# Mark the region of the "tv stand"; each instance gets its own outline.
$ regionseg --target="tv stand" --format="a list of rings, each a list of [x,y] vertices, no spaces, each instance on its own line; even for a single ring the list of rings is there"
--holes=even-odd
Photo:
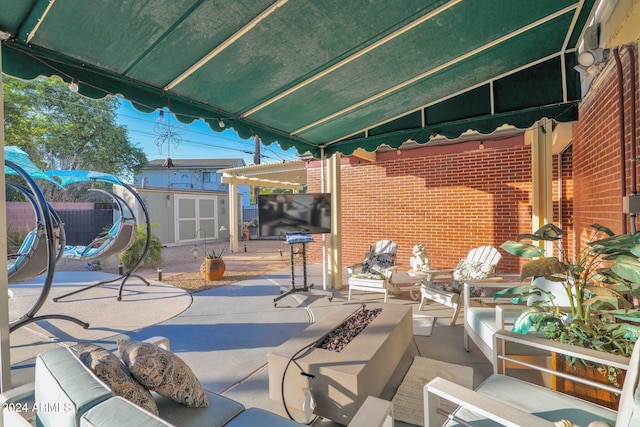
[[[278,301],[289,295],[299,292],[308,292],[319,295],[327,296],[330,302],[333,300],[333,293],[329,291],[319,290],[313,289],[313,284],[307,285],[306,251],[306,243],[315,241],[309,233],[286,233],[285,236],[290,249],[291,284],[291,286],[287,291],[281,290],[281,294],[272,301],[275,308]],[[303,287],[295,287],[295,257],[294,245],[301,245],[303,276]]]

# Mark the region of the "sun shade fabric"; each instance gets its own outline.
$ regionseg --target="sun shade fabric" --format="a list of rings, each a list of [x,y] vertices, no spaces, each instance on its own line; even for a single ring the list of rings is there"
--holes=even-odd
[[[110,174],[92,171],[82,170],[51,170],[44,173],[49,177],[57,181],[62,188],[76,183],[83,182],[99,181],[118,185],[122,185],[120,179]]]
[[[15,164],[21,168],[34,179],[41,179],[56,183],[56,181],[51,178],[36,165],[35,165],[24,151],[18,147],[12,146],[4,146],[4,152],[5,162],[9,161]],[[5,175],[19,175],[12,167],[5,165]]]
[[[384,144],[396,147],[409,138],[424,144],[433,133],[453,138],[471,128],[486,134],[505,124],[526,128],[543,116],[561,121],[576,120],[580,78],[575,70],[575,49],[594,6],[595,0],[539,0],[531,3],[518,0],[365,0],[309,2],[257,0],[252,2],[187,0],[122,2],[114,0],[88,4],[83,0],[0,0],[0,29],[11,36],[2,46],[3,73],[25,79],[56,75],[68,82],[77,77],[81,94],[96,98],[117,93],[132,101],[139,110],[148,112],[167,106],[185,123],[204,117],[214,132],[232,128],[244,139],[257,134],[266,145],[276,141],[285,149],[292,147],[319,157],[321,152],[351,154],[357,147],[371,151]]]

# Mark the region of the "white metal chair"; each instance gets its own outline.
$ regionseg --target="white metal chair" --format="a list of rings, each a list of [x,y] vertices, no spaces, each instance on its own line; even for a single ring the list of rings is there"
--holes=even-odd
[[[452,269],[431,269],[422,271],[426,274],[425,280],[422,281],[421,290],[421,302],[418,310],[422,310],[427,300],[431,300],[453,308],[454,312],[451,321],[451,325],[455,325],[463,303],[461,296],[464,281],[469,280],[480,280],[485,279],[494,273],[495,267],[501,258],[501,255],[496,248],[489,246],[483,246],[470,250],[466,258],[460,261],[456,267]]]
[[[560,343],[543,338],[500,330],[495,335],[497,353],[495,357],[494,374],[473,391],[438,377],[424,386],[425,427],[463,425],[490,425],[550,427],[558,427],[563,419],[577,427],[632,426],[640,425],[640,401],[634,400],[634,395],[638,395],[638,380],[640,368],[640,345],[636,344],[630,358],[623,357],[567,344]],[[620,402],[617,411],[531,383],[505,375],[505,364],[523,363],[504,350],[510,348],[508,344],[530,347],[532,351],[545,351],[550,355],[554,353],[627,371],[624,383],[621,389],[608,384],[602,384],[576,376],[569,372],[551,372],[556,375],[599,389],[610,390],[620,393]],[[460,406],[451,414],[442,414],[439,408],[441,398]],[[526,367],[544,373],[550,370],[545,366],[526,363]]]
[[[464,317],[464,349],[469,352],[469,339],[473,342],[489,361],[493,363],[495,355],[494,340],[494,334],[499,330],[509,328],[523,311],[523,305],[515,305],[510,303],[509,299],[496,300],[492,297],[473,296],[471,289],[475,283],[465,283],[463,291]],[[543,277],[533,279],[533,283],[542,290],[552,292],[556,298],[555,302],[560,306],[569,306],[570,303],[562,284],[558,282],[549,281]],[[498,277],[491,281],[483,281],[475,286],[483,286],[485,290],[489,289],[493,291],[510,287],[522,286],[526,284],[521,282],[518,275]],[[501,303],[500,306],[482,304],[483,300],[495,303]],[[532,297],[526,304],[533,302]]]
[[[393,273],[399,266],[396,262],[397,244],[389,240],[381,240],[372,245],[363,262],[347,267],[349,276],[348,280],[349,290],[348,298],[350,301],[353,289],[368,292],[384,293],[384,302],[386,302],[388,293],[397,294],[399,290],[392,280]]]

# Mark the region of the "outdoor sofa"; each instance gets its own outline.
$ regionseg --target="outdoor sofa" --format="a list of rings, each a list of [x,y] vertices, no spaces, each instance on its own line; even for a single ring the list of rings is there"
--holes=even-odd
[[[240,403],[220,395],[205,390],[209,404],[204,408],[187,407],[168,398],[152,393],[159,411],[159,417],[118,396],[86,366],[70,348],[58,347],[39,354],[36,359],[35,383],[18,387],[0,395],[3,412],[0,426],[36,426],[49,427],[76,426],[85,427],[136,426],[188,426],[209,427],[226,426],[232,427],[267,426],[278,427],[299,426],[296,422],[259,408],[246,408]],[[361,414],[349,427],[383,425],[383,421],[373,424],[369,414]],[[169,349],[169,339],[162,337],[155,337],[144,341]],[[34,407],[38,408],[34,418],[28,419],[25,415]],[[388,420],[389,412],[379,415]]]

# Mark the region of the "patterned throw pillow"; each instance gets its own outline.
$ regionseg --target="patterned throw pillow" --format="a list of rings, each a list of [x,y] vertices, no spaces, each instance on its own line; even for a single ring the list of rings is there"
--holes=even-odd
[[[426,285],[432,288],[460,294],[462,293],[464,281],[469,280],[481,280],[490,276],[493,272],[495,268],[495,265],[479,262],[470,261],[466,259],[462,259],[455,268],[452,279],[448,285],[438,283],[430,282]],[[470,295],[474,297],[481,297],[484,288],[470,287]]]
[[[97,377],[101,379],[115,394],[128,400],[155,415],[159,414],[157,406],[150,392],[132,376],[126,366],[122,363],[118,357],[109,351],[97,345],[88,343],[81,343],[76,346],[76,354],[83,364],[93,371]]]
[[[376,279],[385,279],[385,269],[394,265],[395,261],[395,254],[385,253],[376,254],[371,246],[370,250],[365,257],[365,261],[363,263],[362,272],[359,276]]]
[[[453,277],[455,281],[463,282],[466,280],[480,280],[488,277],[494,272],[495,265],[479,262],[470,261],[466,259],[461,259],[453,273]]]
[[[208,402],[207,396],[201,384],[186,363],[176,355],[153,344],[132,340],[118,340],[118,348],[123,360],[135,378],[147,388],[188,407],[208,407]]]

